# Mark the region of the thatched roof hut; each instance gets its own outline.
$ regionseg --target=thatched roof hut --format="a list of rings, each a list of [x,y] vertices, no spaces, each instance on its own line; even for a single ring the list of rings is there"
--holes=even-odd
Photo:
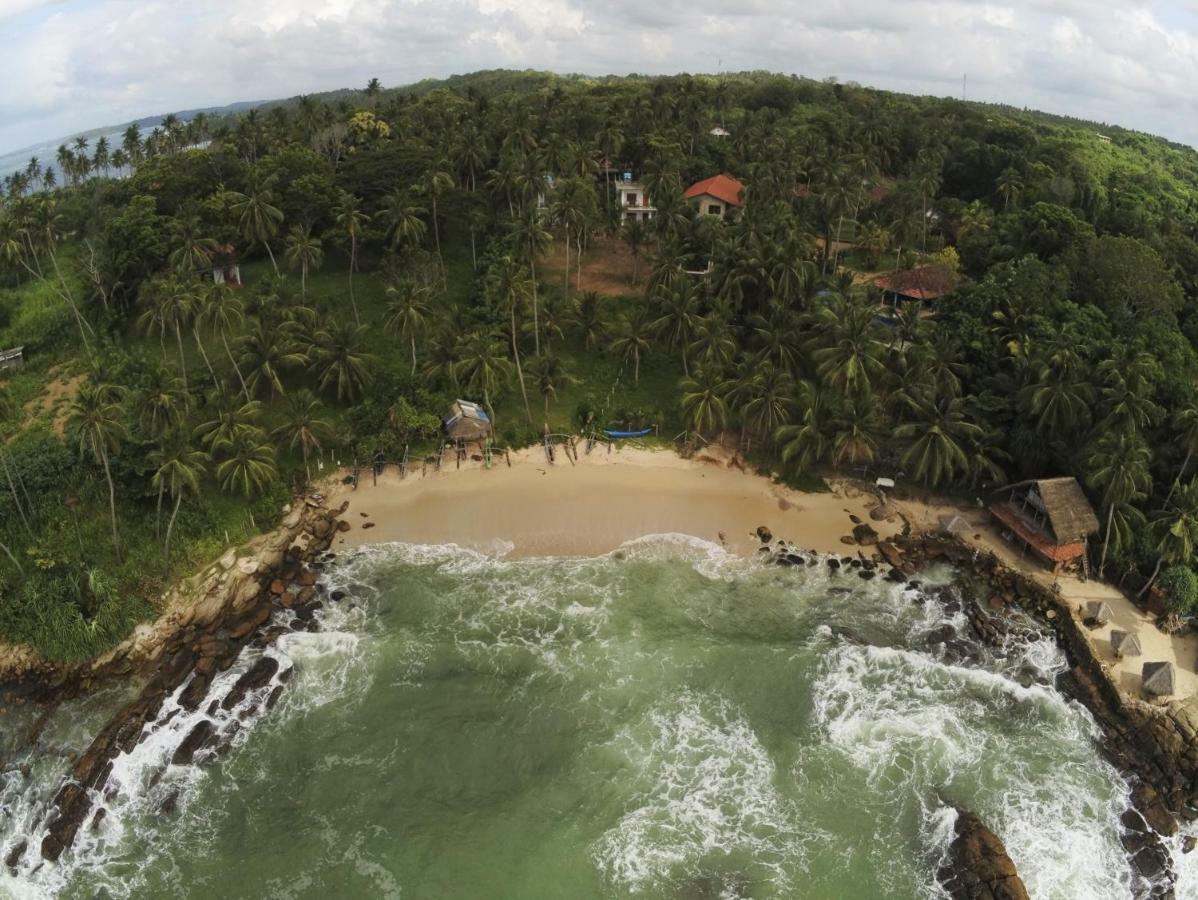
[[[1142,675],[1142,689],[1144,693],[1153,696],[1167,696],[1173,694],[1175,689],[1175,676],[1173,663],[1165,661],[1166,662],[1147,662],[1143,664]]]
[[[1104,625],[1110,622],[1113,617],[1113,611],[1109,605],[1103,601],[1091,601],[1086,604],[1084,620],[1087,624],[1092,623],[1100,625]]]
[[[477,403],[458,399],[452,405],[449,414],[443,418],[442,423],[447,437],[453,442],[480,442],[493,436],[493,427],[489,416]]]
[[[990,512],[1007,530],[1057,570],[1085,555],[1087,537],[1100,529],[1097,517],[1076,479],[1071,476],[1020,482],[1001,489],[1003,496],[990,505]]]
[[[1142,656],[1142,645],[1138,636],[1115,628],[1111,633],[1110,640],[1113,653],[1116,657],[1135,656]]]

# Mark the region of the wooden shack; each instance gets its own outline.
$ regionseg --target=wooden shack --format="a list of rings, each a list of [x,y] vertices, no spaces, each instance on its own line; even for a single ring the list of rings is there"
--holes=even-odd
[[[447,438],[456,443],[460,442],[464,443],[481,442],[493,437],[493,429],[490,417],[482,407],[472,402],[459,399],[452,404],[449,414],[442,419],[443,428]]]
[[[989,506],[989,513],[1009,534],[1012,539],[1037,555],[1057,574],[1067,568],[1085,564],[1088,537],[1098,531],[1100,526],[1094,511],[1076,479],[1071,476],[1020,482],[1001,489]]]
[[[24,366],[23,347],[18,347],[6,350],[0,350],[0,372],[18,369]]]

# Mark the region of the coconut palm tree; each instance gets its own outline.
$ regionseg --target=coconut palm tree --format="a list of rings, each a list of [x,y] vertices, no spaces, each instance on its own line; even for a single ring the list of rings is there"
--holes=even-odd
[[[494,334],[481,329],[467,335],[463,340],[459,359],[453,366],[455,377],[470,390],[482,393],[484,404],[494,425],[496,419],[490,397],[503,383],[509,375],[511,363],[506,359],[501,340]]]
[[[996,183],[997,192],[1002,197],[1004,205],[1004,211],[1009,210],[1012,202],[1017,200],[1023,189],[1023,182],[1018,173],[1014,168],[1007,167],[1000,175]]]
[[[418,193],[428,198],[430,202],[435,244],[443,281],[446,275],[441,248],[439,231],[438,200],[443,194],[454,186],[455,182],[451,173],[444,170],[449,167],[447,162],[443,160],[435,166],[424,171],[417,180],[416,189]]]
[[[424,327],[430,310],[428,288],[407,279],[386,287],[385,292],[388,299],[388,315],[384,326],[387,332],[397,336],[410,344],[412,363],[412,375],[415,376],[417,369],[416,337]]]
[[[968,447],[982,436],[982,429],[968,419],[963,399],[950,393],[938,398],[930,398],[916,404],[912,421],[905,422],[894,429],[894,436],[909,443],[901,458],[902,464],[912,476],[927,485],[936,487],[967,475],[969,467]]]
[[[527,419],[531,423],[531,415],[520,357],[518,342],[518,317],[531,296],[531,280],[522,264],[510,254],[495,261],[488,272],[486,287],[488,299],[494,307],[506,313],[509,319],[512,356],[520,386]]]
[[[689,358],[701,368],[722,371],[728,367],[737,352],[737,343],[724,310],[715,309],[698,320],[695,337],[689,348]]]
[[[1102,579],[1117,511],[1146,498],[1151,488],[1150,464],[1152,454],[1143,440],[1134,430],[1119,432],[1108,432],[1101,437],[1088,455],[1086,462],[1088,471],[1087,482],[1094,488],[1102,491],[1102,505],[1106,508],[1107,519],[1098,574]]]
[[[811,341],[812,351],[811,355],[819,374],[828,385],[836,389],[846,398],[869,391],[885,369],[876,308],[873,304],[866,301],[838,298],[831,303],[820,308],[815,315],[816,330]]]
[[[549,413],[549,405],[551,401],[556,401],[559,389],[575,381],[560,358],[547,352],[541,356],[535,357],[530,365],[530,373],[537,388],[543,399],[544,405],[544,414],[547,420]]]
[[[771,441],[777,429],[790,421],[795,408],[794,394],[795,386],[789,373],[770,364],[752,366],[745,390],[740,393],[739,411],[741,419],[751,434],[755,434],[767,442]]]
[[[534,353],[540,355],[540,335],[538,287],[536,275],[536,263],[548,248],[551,238],[535,208],[530,208],[512,221],[510,233],[515,249],[514,258],[527,264],[529,276],[533,317]]]
[[[1167,506],[1178,486],[1184,477],[1195,452],[1198,447],[1198,404],[1191,401],[1175,411],[1172,421],[1177,437],[1174,443],[1179,443],[1186,448],[1186,454],[1165,500]]]
[[[699,296],[692,281],[688,279],[676,282],[672,287],[663,287],[658,292],[658,308],[661,315],[652,322],[655,335],[664,342],[667,350],[680,350],[685,377],[690,377],[687,349],[694,339],[700,323]]]
[[[684,421],[689,429],[700,435],[713,432],[725,426],[728,416],[726,398],[731,384],[722,378],[717,370],[703,367],[696,371],[694,377],[687,376],[680,383],[680,406]]]
[[[376,359],[365,350],[366,327],[343,321],[321,329],[315,334],[315,352],[314,369],[318,377],[318,388],[323,391],[335,385],[337,400],[353,401],[373,379],[372,369]]]
[[[228,335],[244,322],[244,305],[229,286],[213,284],[201,299],[195,322],[200,326],[206,326],[218,335],[236,374],[246,401],[250,401],[250,393],[242,372],[228,342]]]
[[[828,457],[831,451],[831,441],[829,435],[831,430],[830,411],[825,392],[811,381],[800,381],[796,387],[795,400],[797,410],[794,423],[780,426],[774,436],[781,449],[780,454],[783,462],[796,463],[799,471],[808,471]]]
[[[251,242],[261,242],[266,249],[276,276],[280,273],[269,241],[278,233],[285,214],[275,205],[275,196],[273,190],[273,179],[262,179],[253,171],[245,193],[228,191],[226,197],[232,211],[238,218],[239,227],[244,238]]]
[[[370,217],[361,210],[361,201],[351,193],[342,192],[333,211],[334,222],[341,233],[349,239],[350,245],[349,290],[350,299],[356,323],[362,324],[357,306],[354,291],[354,276],[357,266],[357,244],[362,231],[370,221]]]
[[[323,261],[323,248],[322,241],[313,235],[309,225],[297,225],[290,230],[285,245],[285,259],[294,267],[298,267],[301,272],[301,298],[306,301],[306,281],[309,269],[319,269]]]
[[[198,216],[194,214],[188,214],[170,221],[170,230],[172,249],[169,256],[170,265],[182,273],[193,273],[203,269],[211,264],[211,254],[218,244],[215,240],[203,234],[202,225]]]
[[[571,327],[586,350],[595,350],[604,341],[604,312],[602,299],[596,291],[585,291],[577,297],[572,306],[570,317]]]
[[[617,320],[609,346],[610,351],[621,356],[626,363],[630,356],[634,364],[634,384],[639,384],[639,368],[642,356],[651,351],[653,330],[649,312],[644,306],[638,305],[629,313],[622,316]]]
[[[117,452],[127,436],[126,413],[123,402],[124,392],[121,388],[88,380],[82,384],[77,395],[70,405],[67,418],[68,427],[78,432],[80,452],[89,452],[102,467],[108,487],[113,547],[119,562],[122,554],[115,503],[115,486],[111,475],[110,454]]]
[[[264,383],[268,387],[272,401],[277,393],[286,393],[282,378],[285,370],[306,363],[306,358],[303,353],[296,350],[289,336],[280,329],[271,327],[260,320],[256,320],[252,328],[238,340],[239,354],[239,363],[246,375],[246,383],[251,394],[257,394]]]
[[[1198,550],[1198,480],[1192,480],[1179,488],[1170,504],[1153,516],[1152,531],[1157,540],[1156,547],[1158,558],[1152,574],[1137,596],[1142,597],[1151,588],[1164,564],[1176,565],[1189,562]]]
[[[183,381],[160,367],[156,367],[134,394],[132,410],[142,431],[147,435],[156,439],[179,428],[189,413],[191,400]]]
[[[407,196],[397,191],[385,196],[383,206],[378,215],[386,224],[386,233],[390,239],[392,248],[414,247],[422,240],[427,230],[423,217],[426,212],[422,207],[411,204]]]
[[[164,491],[173,498],[174,503],[165,536],[163,558],[163,578],[169,577],[171,546],[175,522],[185,494],[198,494],[200,482],[205,473],[208,455],[202,451],[191,448],[181,435],[177,434],[166,440],[149,454],[148,460],[154,471],[151,481],[153,487],[159,491],[160,502]]]
[[[306,389],[301,389],[288,396],[284,410],[284,421],[272,432],[275,439],[287,440],[289,448],[294,451],[297,446],[301,448],[307,479],[311,483],[310,455],[312,450],[322,448],[322,441],[332,440],[333,430],[329,422],[321,416],[323,408],[318,398]]]
[[[231,438],[214,444],[214,451],[221,459],[216,468],[216,477],[222,489],[230,493],[240,492],[247,498],[263,492],[273,483],[277,476],[274,448],[260,438],[259,434],[249,430],[237,431]]]
[[[203,446],[210,450],[223,443],[230,441],[238,434],[244,431],[250,432],[260,440],[265,434],[260,426],[263,407],[260,401],[250,401],[240,404],[235,395],[218,391],[210,396],[208,408],[212,410],[212,418],[202,422],[193,429],[192,436],[200,441]]]

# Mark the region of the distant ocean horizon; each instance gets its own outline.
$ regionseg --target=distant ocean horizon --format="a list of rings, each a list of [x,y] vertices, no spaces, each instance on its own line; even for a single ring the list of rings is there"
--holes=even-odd
[[[57,169],[56,156],[60,145],[74,141],[74,136],[63,137],[12,151],[0,155],[0,178],[6,177],[16,172],[23,171],[32,157],[38,157],[44,168],[48,166]],[[107,137],[114,150],[118,146],[128,124],[116,128],[90,132],[80,132],[88,135],[89,148],[93,149],[100,137]],[[149,129],[143,128],[143,138]],[[56,173],[59,179],[61,184],[61,173]]]

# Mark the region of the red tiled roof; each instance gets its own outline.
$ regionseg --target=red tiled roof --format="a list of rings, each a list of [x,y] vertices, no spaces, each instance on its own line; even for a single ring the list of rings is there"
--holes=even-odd
[[[701,181],[691,186],[684,194],[685,198],[690,199],[702,196],[711,196],[727,204],[737,207],[743,207],[742,195],[745,186],[738,180],[726,174],[720,174]]]
[[[1087,546],[1082,542],[1075,542],[1062,545],[1055,544],[1050,536],[1045,533],[1030,528],[1006,503],[990,505],[990,512],[1001,522],[1042,557],[1054,563],[1071,561],[1085,554]]]
[[[874,284],[884,291],[919,300],[935,300],[951,292],[954,288],[954,274],[948,267],[940,265],[926,265],[907,270],[901,270],[878,276],[874,280]]]

